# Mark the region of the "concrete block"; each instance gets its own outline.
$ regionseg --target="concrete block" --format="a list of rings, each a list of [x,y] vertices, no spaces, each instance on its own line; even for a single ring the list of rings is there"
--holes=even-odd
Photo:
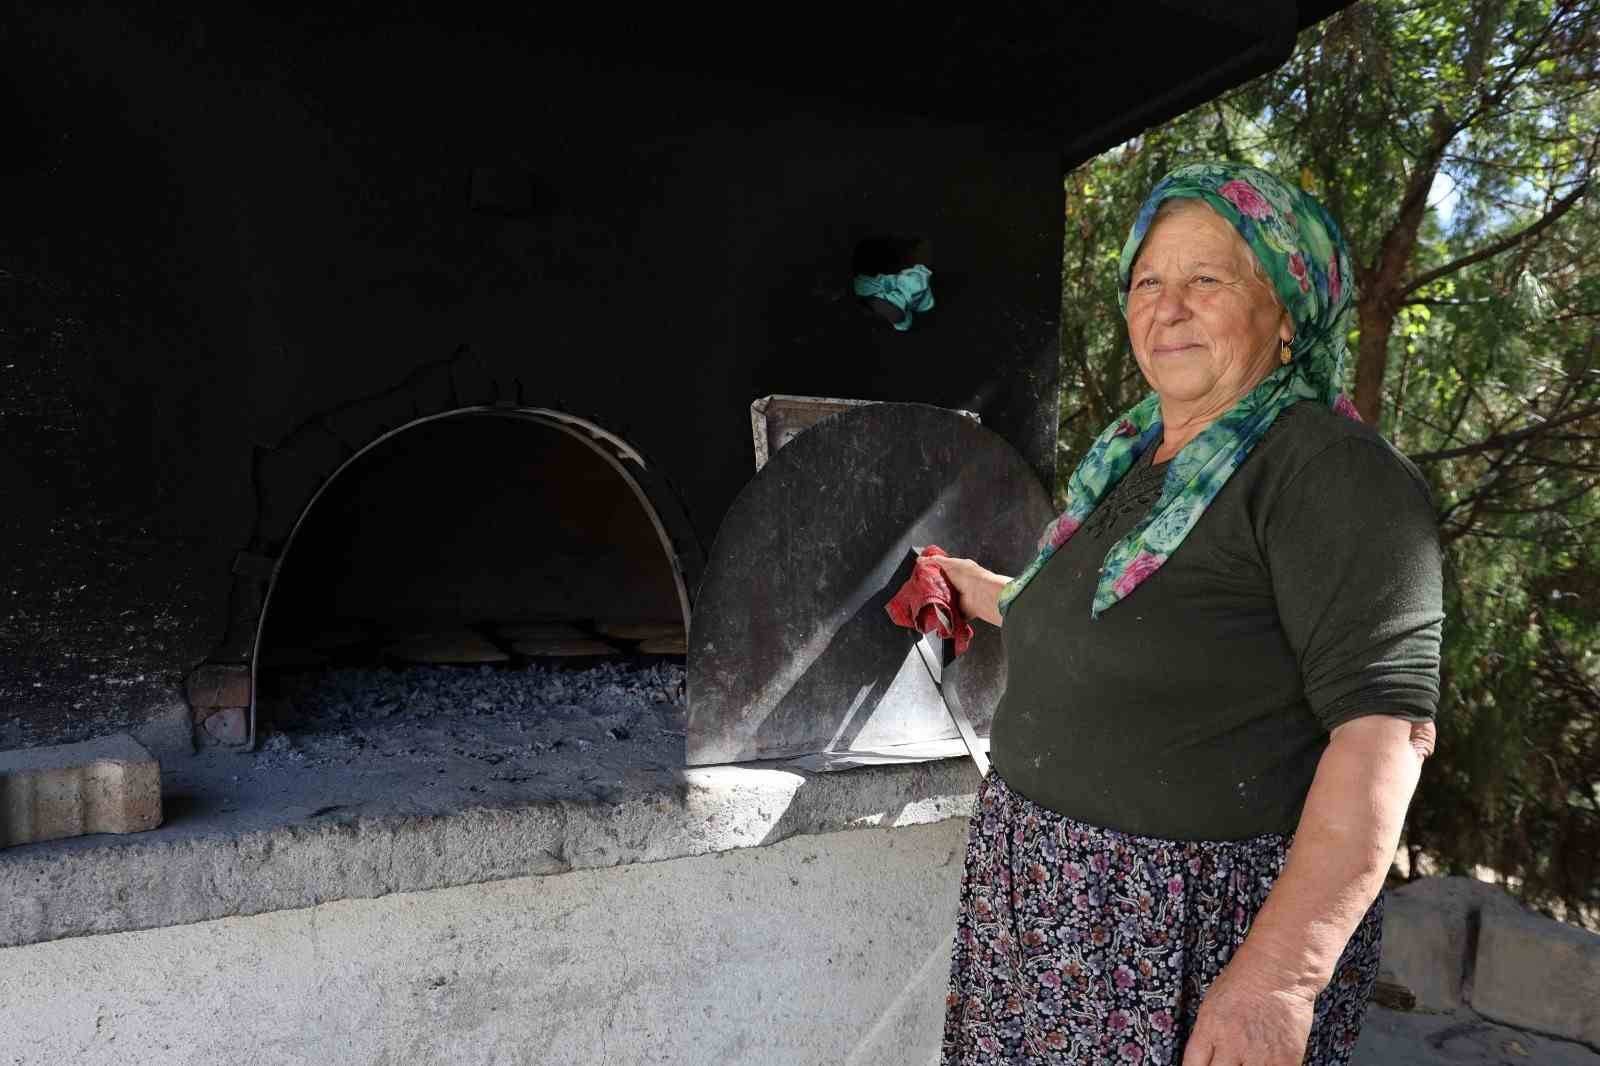
[[[1410,991],[1417,1009],[1448,1011],[1462,1006],[1466,999],[1463,986],[1473,961],[1473,946],[1480,915],[1486,908],[1518,910],[1518,904],[1501,888],[1469,877],[1422,878],[1388,894],[1385,910],[1380,979]]]
[[[1547,1033],[1600,1048],[1600,935],[1541,916],[1498,909],[1484,909],[1477,948],[1472,1004],[1476,1012],[1502,1023]]]
[[[0,752],[0,847],[95,833],[130,833],[153,829],[161,823],[160,769],[156,759],[130,736],[119,734],[82,743]]]
[[[249,666],[241,664],[203,663],[190,674],[187,683],[187,693],[190,705],[198,711],[221,707],[248,707],[250,703],[250,683]],[[196,719],[204,719],[208,715],[201,713],[196,715]]]

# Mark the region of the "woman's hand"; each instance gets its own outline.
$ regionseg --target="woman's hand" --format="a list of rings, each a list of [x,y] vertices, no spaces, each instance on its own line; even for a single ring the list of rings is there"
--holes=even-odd
[[[979,618],[999,627],[1003,622],[997,606],[1000,591],[1013,579],[1006,576],[993,573],[970,559],[954,558],[947,556],[926,557],[939,567],[955,592],[957,609],[968,618]]]
[[[1181,1066],[1299,1066],[1303,1062],[1312,1025],[1315,996],[1271,985],[1229,965],[1214,980],[1204,998],[1195,1024],[1186,1044]]]

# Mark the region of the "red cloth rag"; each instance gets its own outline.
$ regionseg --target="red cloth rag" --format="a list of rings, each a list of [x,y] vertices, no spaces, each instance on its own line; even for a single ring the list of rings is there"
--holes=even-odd
[[[924,633],[936,633],[942,638],[955,640],[955,654],[959,656],[967,650],[974,633],[973,627],[955,606],[955,593],[941,569],[929,559],[934,556],[949,556],[937,545],[928,545],[915,562],[911,576],[885,607],[895,624]]]

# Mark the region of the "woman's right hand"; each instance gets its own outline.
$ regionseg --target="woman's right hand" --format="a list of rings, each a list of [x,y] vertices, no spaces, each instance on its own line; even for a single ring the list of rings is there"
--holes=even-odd
[[[1003,623],[998,608],[999,592],[1013,579],[988,570],[973,560],[946,556],[932,556],[927,558],[941,569],[956,595],[956,608],[968,618],[979,618],[999,627]]]

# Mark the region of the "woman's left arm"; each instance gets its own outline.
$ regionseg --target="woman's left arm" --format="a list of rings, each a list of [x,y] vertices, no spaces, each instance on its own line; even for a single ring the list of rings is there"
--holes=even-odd
[[[1255,918],[1245,940],[1207,992],[1185,1051],[1183,1066],[1246,1062],[1268,1066],[1297,1066],[1304,1058],[1316,996],[1329,982],[1345,946],[1380,890],[1397,848],[1405,814],[1417,784],[1423,759],[1434,750],[1435,729],[1432,721],[1418,722],[1375,713],[1335,726],[1316,770],[1284,869]]]

